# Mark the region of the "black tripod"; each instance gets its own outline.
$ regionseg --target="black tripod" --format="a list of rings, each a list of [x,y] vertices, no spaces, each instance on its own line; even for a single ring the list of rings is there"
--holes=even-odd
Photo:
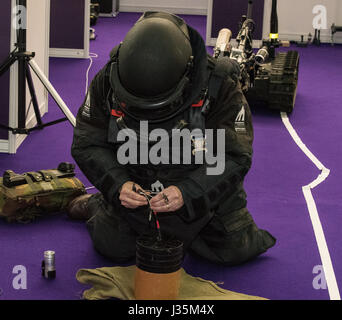
[[[17,128],[13,128],[2,124],[0,124],[0,128],[8,130],[15,134],[28,134],[32,131],[56,124],[64,121],[69,120],[74,127],[76,123],[75,118],[39,67],[33,59],[36,53],[26,51],[26,31],[25,26],[20,26],[19,20],[16,26],[19,26],[17,30],[17,42],[14,49],[9,56],[0,66],[0,76],[6,72],[16,62],[18,62],[18,111]],[[50,122],[43,124],[40,112],[37,98],[31,74],[30,68],[32,69],[46,89],[51,95],[66,117]],[[26,128],[26,82],[28,86],[35,115],[38,124],[32,128]],[[16,3],[17,8],[26,8],[26,0],[17,0]],[[20,12],[21,16],[24,13]]]

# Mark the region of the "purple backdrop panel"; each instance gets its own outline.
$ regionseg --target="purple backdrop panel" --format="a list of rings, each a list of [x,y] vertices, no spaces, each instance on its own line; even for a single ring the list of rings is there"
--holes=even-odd
[[[247,15],[248,1],[246,0],[213,0],[211,38],[217,38],[219,31],[223,28],[229,28],[233,34],[233,38],[236,38],[239,30],[239,23],[241,19],[242,15]],[[252,17],[256,24],[256,29],[255,29],[253,38],[257,40],[261,40],[262,38],[263,19],[264,13],[264,0],[253,0],[253,12]]]
[[[84,24],[85,0],[51,0],[50,29],[50,48],[75,49],[84,49]]]
[[[2,64],[9,55],[10,51],[11,22],[11,0],[2,0],[0,14],[0,64]],[[9,112],[9,80],[9,71],[8,71],[0,77],[0,123],[8,126]],[[0,139],[8,140],[8,133],[6,130],[0,129]]]

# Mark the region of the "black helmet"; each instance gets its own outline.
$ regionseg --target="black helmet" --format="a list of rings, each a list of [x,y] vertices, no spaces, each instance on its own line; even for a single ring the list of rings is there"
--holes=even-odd
[[[125,114],[137,120],[164,121],[178,114],[183,105],[183,100],[187,92],[192,65],[192,48],[190,43],[187,25],[180,17],[164,12],[146,12],[127,34],[120,46],[112,63],[110,80],[116,102]]]

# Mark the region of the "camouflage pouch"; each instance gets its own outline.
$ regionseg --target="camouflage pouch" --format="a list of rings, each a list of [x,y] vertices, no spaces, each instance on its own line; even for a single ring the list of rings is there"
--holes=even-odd
[[[47,170],[42,170],[34,172],[29,172],[22,174],[17,174],[10,170],[5,171],[4,175],[0,180],[0,217],[4,218],[9,222],[18,222],[27,223],[33,221],[37,216],[44,216],[53,213],[64,211],[69,202],[76,197],[86,193],[85,188],[81,181],[75,177],[74,169],[74,165],[64,162],[59,165],[57,169]]]

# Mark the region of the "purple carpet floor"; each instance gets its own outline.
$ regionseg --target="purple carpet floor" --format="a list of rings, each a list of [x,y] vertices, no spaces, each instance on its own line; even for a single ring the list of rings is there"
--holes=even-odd
[[[302,187],[316,179],[320,172],[304,153],[297,146],[283,124],[279,113],[266,110],[253,109],[255,135],[253,164],[245,182],[248,198],[248,207],[258,226],[271,232],[277,239],[277,244],[265,254],[250,262],[237,267],[222,267],[192,256],[187,256],[183,267],[192,275],[219,282],[223,288],[247,294],[262,296],[270,299],[321,300],[330,299],[329,291],[320,273],[322,262]],[[63,212],[52,217],[37,220],[29,225],[10,224],[0,220],[0,300],[41,299],[80,299],[84,286],[77,282],[75,275],[79,268],[94,268],[114,265],[94,251],[84,223],[69,220]],[[337,287],[342,288],[342,243],[341,239],[342,209],[341,200],[342,116],[342,46],[300,48],[300,75],[295,109],[289,118],[294,128],[306,146],[330,171],[330,176],[312,191],[330,255]],[[33,133],[26,139],[15,155],[0,154],[0,173],[9,168],[19,173],[36,170],[53,168],[63,161],[73,162],[70,152],[72,137],[72,126],[65,122]],[[66,59],[50,59],[50,80],[70,109],[75,115],[84,98],[86,83],[86,72],[90,60]],[[97,39],[91,42],[91,52],[97,54],[89,74],[91,80],[107,61],[109,52],[124,36],[141,14],[121,13],[116,19],[101,18],[96,26]],[[51,282],[41,278],[40,264],[45,250],[56,250],[56,260],[57,278]],[[24,266],[27,272],[26,289],[15,289],[13,283],[17,274],[14,268],[19,265]],[[205,37],[206,16],[184,16],[185,20]],[[42,121],[55,120],[62,113],[51,99],[48,113]],[[78,176],[87,187],[91,185],[76,167]]]

